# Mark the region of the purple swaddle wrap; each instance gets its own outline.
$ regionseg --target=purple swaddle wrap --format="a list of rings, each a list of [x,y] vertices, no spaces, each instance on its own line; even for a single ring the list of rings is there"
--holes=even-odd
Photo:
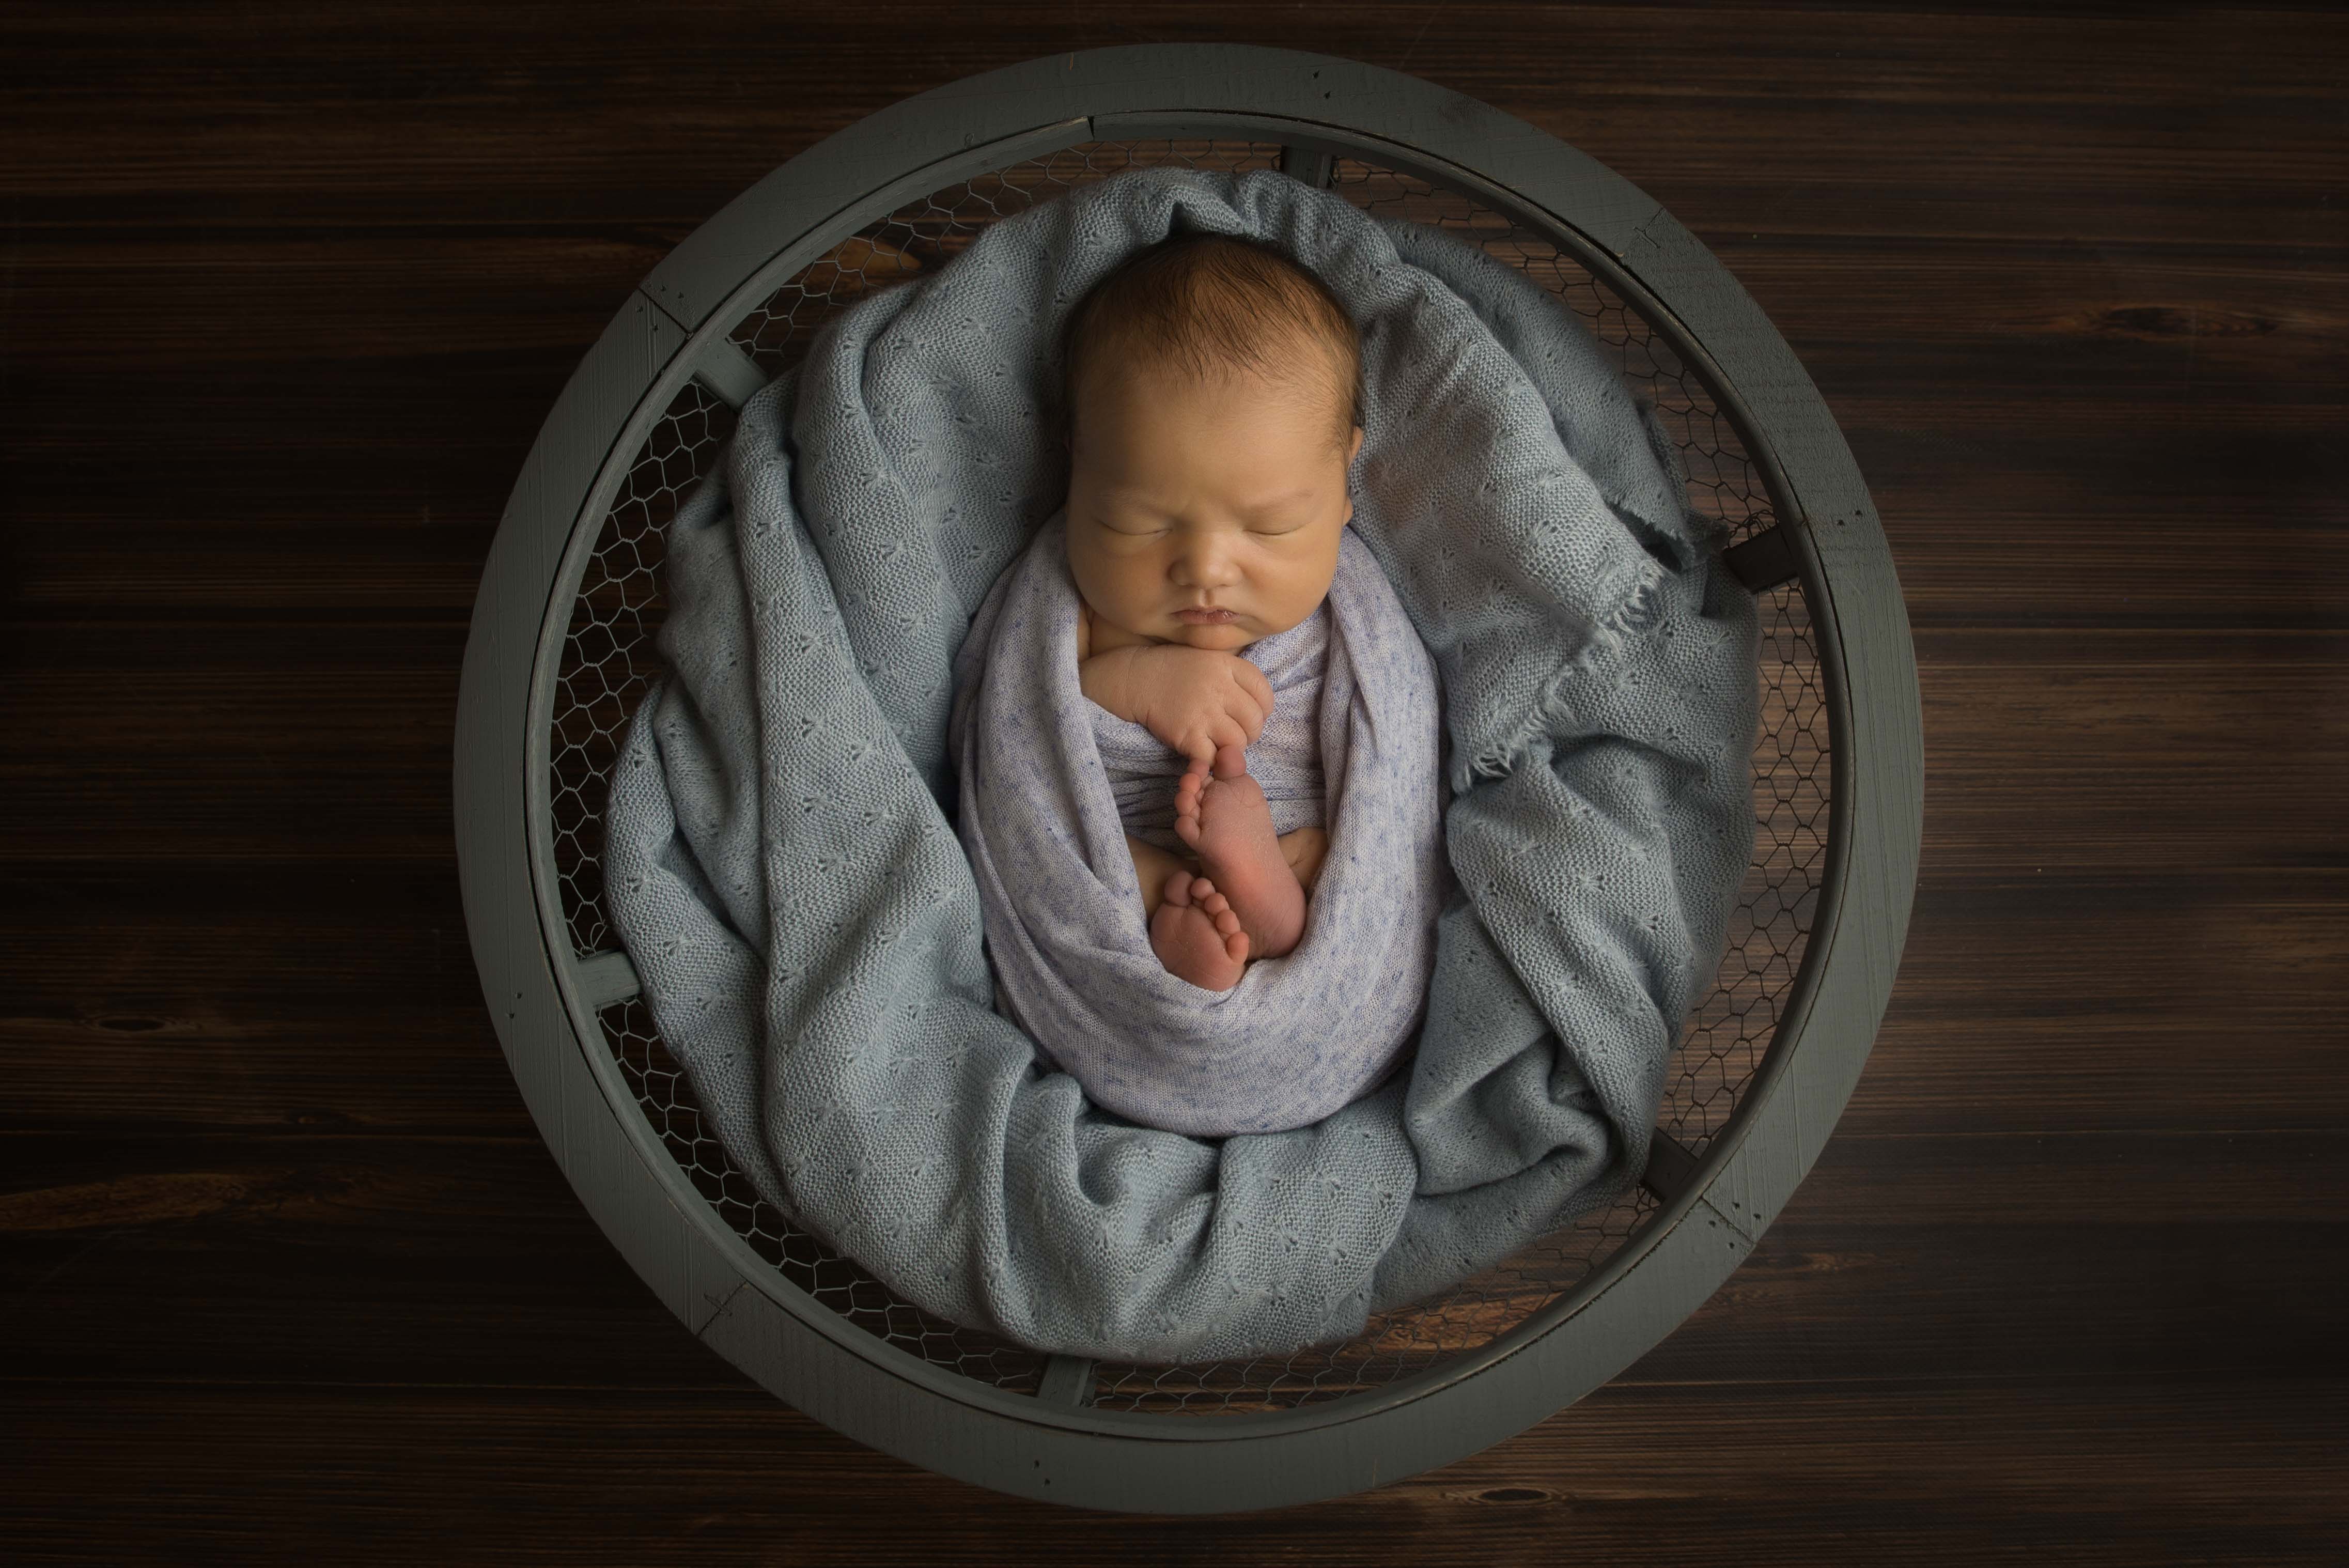
[[[990,588],[957,655],[947,748],[959,771],[958,829],[978,887],[999,1007],[1097,1104],[1143,1124],[1202,1137],[1279,1131],[1317,1122],[1375,1085],[1411,1044],[1423,1011],[1438,917],[1452,886],[1444,851],[1438,685],[1433,663],[1376,561],[1349,528],[1329,596],[1314,618],[1242,651],[1274,681],[1276,711],[1247,755],[1273,806],[1276,833],[1318,822],[1330,840],[1299,945],[1281,958],[1251,962],[1237,987],[1215,993],[1168,972],[1150,946],[1120,805],[1133,801],[1134,836],[1179,848],[1171,830],[1173,786],[1188,763],[1142,726],[1112,716],[1082,694],[1073,651],[1079,598],[1065,560],[1065,518],[1056,514]]]

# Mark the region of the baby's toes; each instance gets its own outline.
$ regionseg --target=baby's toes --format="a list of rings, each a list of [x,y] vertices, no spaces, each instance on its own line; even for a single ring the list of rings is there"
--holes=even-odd
[[[1241,931],[1226,932],[1225,950],[1229,959],[1236,963],[1246,963],[1251,942],[1246,933]]]
[[[1239,929],[1240,923],[1238,914],[1232,909],[1227,898],[1219,891],[1211,890],[1195,900],[1213,919],[1219,933],[1227,937]]]

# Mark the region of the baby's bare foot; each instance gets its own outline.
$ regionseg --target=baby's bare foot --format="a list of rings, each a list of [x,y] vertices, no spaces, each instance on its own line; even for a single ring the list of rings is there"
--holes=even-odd
[[[1171,874],[1164,888],[1163,899],[1150,924],[1152,948],[1168,971],[1206,990],[1224,992],[1239,982],[1249,951],[1249,940],[1225,897],[1207,877],[1193,876],[1187,869]]]
[[[1174,832],[1201,858],[1205,871],[1237,912],[1255,958],[1276,958],[1291,950],[1302,936],[1307,898],[1274,833],[1268,804],[1260,786],[1246,774],[1244,750],[1227,744],[1216,751],[1211,777],[1195,763],[1177,784]]]

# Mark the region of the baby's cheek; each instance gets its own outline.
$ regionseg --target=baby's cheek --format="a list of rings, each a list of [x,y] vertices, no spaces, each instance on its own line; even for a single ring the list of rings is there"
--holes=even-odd
[[[1295,619],[1300,621],[1309,616],[1327,597],[1334,578],[1334,572],[1320,569],[1317,566],[1300,566],[1281,575],[1277,590],[1283,604],[1294,613]]]

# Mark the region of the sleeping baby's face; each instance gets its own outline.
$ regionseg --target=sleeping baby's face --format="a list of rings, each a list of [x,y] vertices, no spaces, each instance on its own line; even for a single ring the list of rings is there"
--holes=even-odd
[[[1342,451],[1332,441],[1333,414],[1311,391],[1242,373],[1206,382],[1159,367],[1104,367],[1086,379],[1077,418],[1067,508],[1067,552],[1071,576],[1096,619],[1145,639],[1228,652],[1299,624],[1321,603],[1332,581],[1342,528],[1352,516],[1345,472],[1363,437],[1358,426]]]

